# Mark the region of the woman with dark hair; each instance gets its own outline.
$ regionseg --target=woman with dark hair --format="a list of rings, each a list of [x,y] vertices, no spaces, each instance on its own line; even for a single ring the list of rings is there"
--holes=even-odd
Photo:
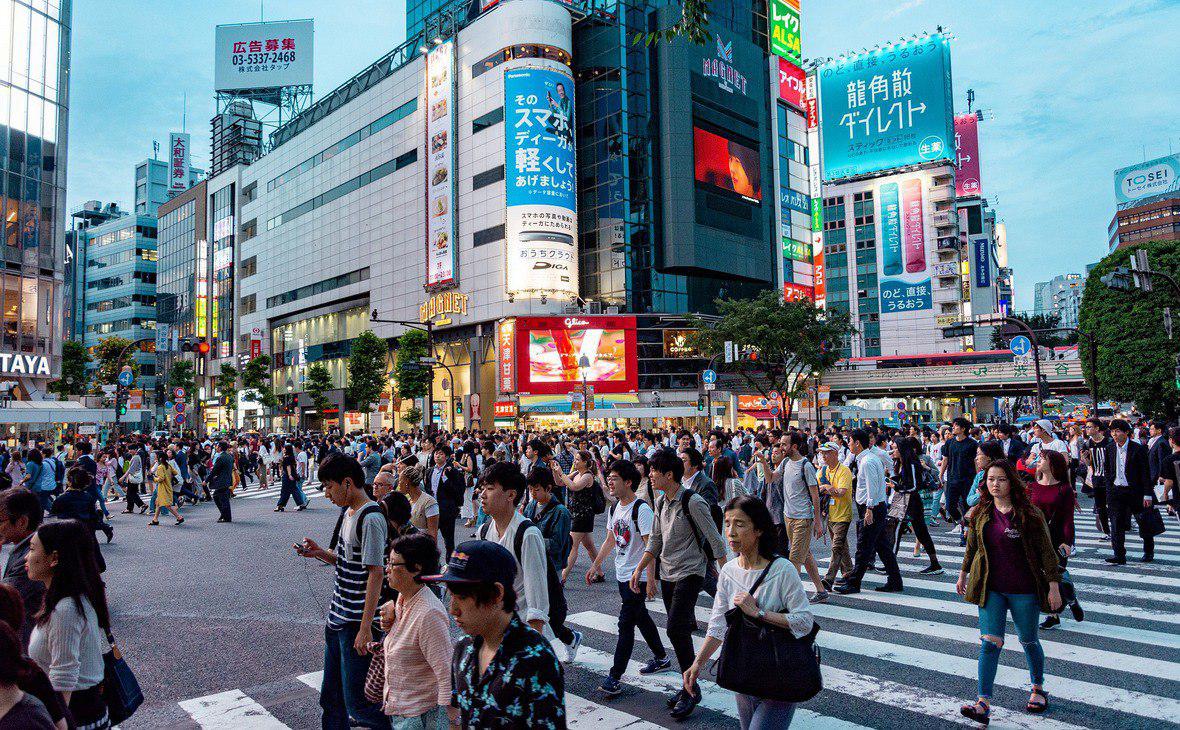
[[[102,520],[99,501],[90,488],[93,483],[91,475],[83,468],[76,466],[69,468],[66,479],[66,490],[53,503],[50,514],[61,519],[75,519],[90,527],[92,531],[102,530],[106,533],[108,544],[113,537],[113,528]]]
[[[22,596],[12,585],[0,581],[0,634],[6,628],[11,630],[17,641],[15,647],[8,646],[6,639],[0,637],[0,730],[22,730],[26,727],[43,727],[39,725],[27,725],[17,720],[27,722],[21,715],[5,715],[6,699],[11,699],[10,691],[3,686],[8,684],[9,668],[15,666],[19,673],[14,686],[38,700],[44,705],[52,724],[45,726],[61,730],[67,730],[69,726],[69,717],[61,697],[53,688],[44,671],[25,654],[20,643],[20,630],[25,616]],[[13,664],[4,664],[9,660]]]
[[[904,516],[917,541],[926,551],[930,561],[928,566],[919,572],[924,575],[941,575],[943,570],[938,560],[935,546],[928,529],[923,501],[919,490],[922,484],[924,468],[921,463],[922,445],[918,440],[912,437],[897,436],[893,439],[894,455],[894,469],[892,477],[893,488],[897,499],[905,501]],[[895,554],[900,546],[903,528],[899,526],[894,549]]]
[[[1002,444],[994,440],[981,442],[978,446],[974,462],[976,473],[967,496],[967,503],[969,507],[974,507],[979,501],[984,488],[982,483],[988,468],[994,462],[1005,459]]]
[[[278,512],[283,512],[289,497],[296,502],[296,511],[303,511],[307,506],[307,501],[298,490],[298,467],[293,446],[287,443],[283,449],[283,453],[280,463],[280,476],[281,484],[279,501],[273,511]],[[264,469],[260,475],[265,473]]]
[[[26,679],[30,662],[21,655],[19,638],[14,630],[6,624],[0,624],[0,730],[55,730],[56,726],[50,716],[45,705],[35,696],[23,690],[21,685]]]
[[[557,483],[567,488],[567,506],[572,516],[571,537],[572,545],[566,565],[561,576],[563,584],[576,564],[580,546],[584,547],[591,561],[595,557],[597,550],[592,537],[595,519],[593,489],[603,489],[596,476],[599,471],[597,459],[587,450],[579,450],[575,456],[571,475],[566,475],[550,454],[545,463],[552,472]]]
[[[796,638],[806,637],[812,631],[814,620],[798,571],[790,561],[776,555],[776,533],[770,513],[763,500],[750,496],[742,496],[731,500],[725,505],[724,520],[726,540],[737,557],[726,562],[720,570],[717,591],[704,642],[693,663],[684,673],[685,692],[692,692],[700,672],[723,643],[726,629],[725,613],[736,606],[748,615],[773,626],[789,629]],[[742,728],[786,728],[790,726],[796,704],[737,694],[736,701]],[[757,581],[758,585],[753,595],[749,592]]]
[[[640,480],[635,490],[637,496],[649,504],[654,506],[654,495],[651,488],[648,476],[648,457],[641,454],[636,456],[632,462],[640,474]]]
[[[732,460],[727,456],[721,456],[712,462],[712,473],[710,477],[718,489],[720,502],[739,496],[742,496],[743,492],[741,480],[737,478],[737,474]]]
[[[80,730],[104,730],[110,726],[101,686],[104,678],[104,653],[110,648],[106,637],[111,628],[104,583],[99,575],[94,553],[92,532],[77,520],[47,522],[40,526],[32,538],[26,564],[29,577],[46,585],[43,607],[36,617],[29,647],[29,655],[48,675],[53,688],[62,695]]]
[[[393,728],[411,727],[432,728],[441,726],[441,717],[457,718],[457,710],[451,709],[451,663],[453,643],[450,636],[447,612],[439,598],[418,579],[420,575],[437,575],[440,571],[440,555],[436,540],[421,533],[398,538],[392,544],[386,568],[386,581],[398,594],[397,600],[382,607],[381,626],[384,632],[385,678],[382,710],[393,719]]]
[[[1072,554],[1075,536],[1074,529],[1074,516],[1076,497],[1070,477],[1072,473],[1070,463],[1059,451],[1043,450],[1036,471],[1036,480],[1028,485],[1030,501],[1043,513],[1047,522],[1052,543],[1057,549],[1058,560],[1062,571],[1061,591],[1063,600],[1070,608],[1074,619],[1079,622],[1084,620],[1084,611],[1077,600],[1073,584],[1066,569],[1068,558]],[[1054,613],[1049,615],[1040,625],[1040,630],[1049,630],[1060,624],[1059,614]]]
[[[1000,458],[989,466],[984,480],[986,487],[968,519],[966,548],[956,590],[970,602],[979,606],[980,645],[977,702],[961,706],[963,716],[985,724],[990,720],[990,701],[1004,638],[1007,617],[1010,612],[1029,667],[1032,689],[1026,708],[1029,713],[1043,713],[1048,707],[1048,695],[1043,689],[1044,652],[1038,637],[1038,618],[1042,610],[1051,613],[1061,609],[1060,572],[1057,556],[1043,514],[1030,501],[1023,478],[1009,461]]]

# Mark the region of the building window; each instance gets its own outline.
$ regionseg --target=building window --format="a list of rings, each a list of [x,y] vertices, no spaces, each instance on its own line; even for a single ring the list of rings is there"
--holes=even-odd
[[[304,215],[318,208],[407,166],[417,160],[417,148],[405,153],[323,193],[268,220],[266,228],[268,231]]]
[[[257,235],[257,219],[252,219],[241,225],[241,232],[239,242],[247,241]]]
[[[274,296],[268,297],[266,304],[267,308],[275,307],[353,284],[369,280],[370,269],[367,267],[344,274]]]
[[[473,247],[477,247],[505,239],[505,227],[503,223],[495,226],[475,232],[473,235]]]
[[[471,66],[472,79],[477,77],[503,63],[508,60],[524,58],[547,58],[568,65],[570,64],[570,55],[556,47],[532,44],[524,44],[510,47],[497,51]]]
[[[473,120],[472,125],[472,133],[475,134],[485,130],[503,122],[504,120],[504,107],[500,107]]]
[[[505,179],[505,165],[500,165],[489,170],[474,175],[472,181],[472,191],[477,190]]]
[[[240,268],[240,277],[245,278],[253,275],[257,273],[257,256],[252,256],[242,261]]]
[[[254,181],[245,186],[242,191],[242,204],[253,202],[257,196],[257,190],[258,186],[257,181]]]
[[[240,313],[244,315],[254,313],[256,310],[256,294],[249,294],[241,298],[240,305]]]

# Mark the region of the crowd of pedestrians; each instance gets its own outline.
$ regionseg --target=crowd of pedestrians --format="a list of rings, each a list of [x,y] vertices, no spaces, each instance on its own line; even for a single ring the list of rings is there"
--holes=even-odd
[[[324,626],[324,670],[320,697],[324,728],[565,727],[564,663],[576,658],[584,636],[567,626],[567,582],[604,583],[610,566],[619,597],[616,651],[598,690],[607,698],[620,695],[638,630],[647,648],[639,674],[679,671],[684,680],[666,704],[671,718],[685,720],[703,699],[698,678],[724,644],[738,612],[807,647],[818,632],[811,605],[861,590],[868,571],[884,571],[883,594],[905,591],[896,556],[905,533],[929,562],[918,574],[941,574],[944,569],[930,531],[944,529],[960,536],[964,552],[956,590],[979,609],[978,697],[961,708],[964,716],[986,724],[1007,619],[1011,617],[1029,669],[1028,713],[1044,713],[1050,704],[1039,632],[1059,626],[1067,606],[1074,621],[1085,619],[1068,567],[1082,492],[1093,498],[1093,519],[1110,541],[1112,567],[1127,563],[1127,533],[1139,522],[1144,562],[1153,560],[1152,530],[1141,527],[1159,504],[1172,511],[1180,472],[1180,430],[1156,422],[1143,431],[1120,419],[1061,428],[1043,419],[1024,429],[1002,425],[982,429],[961,418],[940,429],[849,428],[716,431],[527,432],[277,436],[233,435],[218,440],[126,438],[101,449],[84,440],[60,448],[0,449],[0,471],[12,482],[0,491],[0,540],[14,546],[4,567],[0,607],[0,648],[18,644],[17,658],[0,663],[0,709],[31,720],[19,727],[107,727],[102,658],[112,647],[99,534],[135,524],[111,517],[107,506],[117,501],[155,526],[164,510],[184,525],[183,505],[212,500],[222,523],[231,523],[234,496],[280,484],[274,511],[309,508],[305,486],[314,479],[339,519],[325,547],[309,536],[293,546],[299,555],[333,567],[333,591]],[[734,688],[742,727],[788,727],[797,703]],[[663,638],[647,603],[659,596],[668,619]],[[701,627],[696,604],[703,590],[714,599],[709,620]],[[824,574],[813,550],[829,542],[831,556]],[[594,542],[598,525],[605,526],[606,540]],[[452,619],[463,635],[456,641],[449,628]]]

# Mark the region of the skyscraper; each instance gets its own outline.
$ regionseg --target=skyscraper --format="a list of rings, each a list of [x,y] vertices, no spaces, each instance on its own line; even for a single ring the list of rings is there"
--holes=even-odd
[[[0,369],[0,375],[19,380],[15,398],[36,398],[60,369],[63,274],[65,246],[64,215],[71,0],[49,0],[31,5],[21,0],[0,0],[0,173],[0,217],[3,221],[3,275],[0,279],[3,325],[0,335],[0,353],[21,354],[23,358],[0,358],[0,363],[22,362],[21,368]]]

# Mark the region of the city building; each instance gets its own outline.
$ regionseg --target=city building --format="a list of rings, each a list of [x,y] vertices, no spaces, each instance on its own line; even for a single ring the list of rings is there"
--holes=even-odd
[[[1055,276],[1052,280],[1034,283],[1034,314],[1043,315],[1058,315],[1060,327],[1077,327],[1080,307],[1085,285],[1085,277],[1076,273]]]
[[[1170,155],[1120,169],[1114,173],[1116,212],[1108,227],[1109,250],[1154,240],[1180,240],[1180,155]]]
[[[170,186],[169,165],[168,161],[149,158],[137,164],[135,170],[135,179],[134,212],[141,215],[157,215],[159,207],[170,198]],[[182,181],[183,187],[187,189],[196,183],[203,174],[202,170],[189,167],[187,180]]]
[[[0,299],[3,303],[3,327],[0,333],[0,380],[11,397],[23,400],[44,399],[45,388],[60,372],[66,238],[64,220],[69,76],[71,1],[30,3],[0,2],[0,139],[0,168],[4,182],[0,194],[0,217],[3,221],[3,276],[0,280]]]

